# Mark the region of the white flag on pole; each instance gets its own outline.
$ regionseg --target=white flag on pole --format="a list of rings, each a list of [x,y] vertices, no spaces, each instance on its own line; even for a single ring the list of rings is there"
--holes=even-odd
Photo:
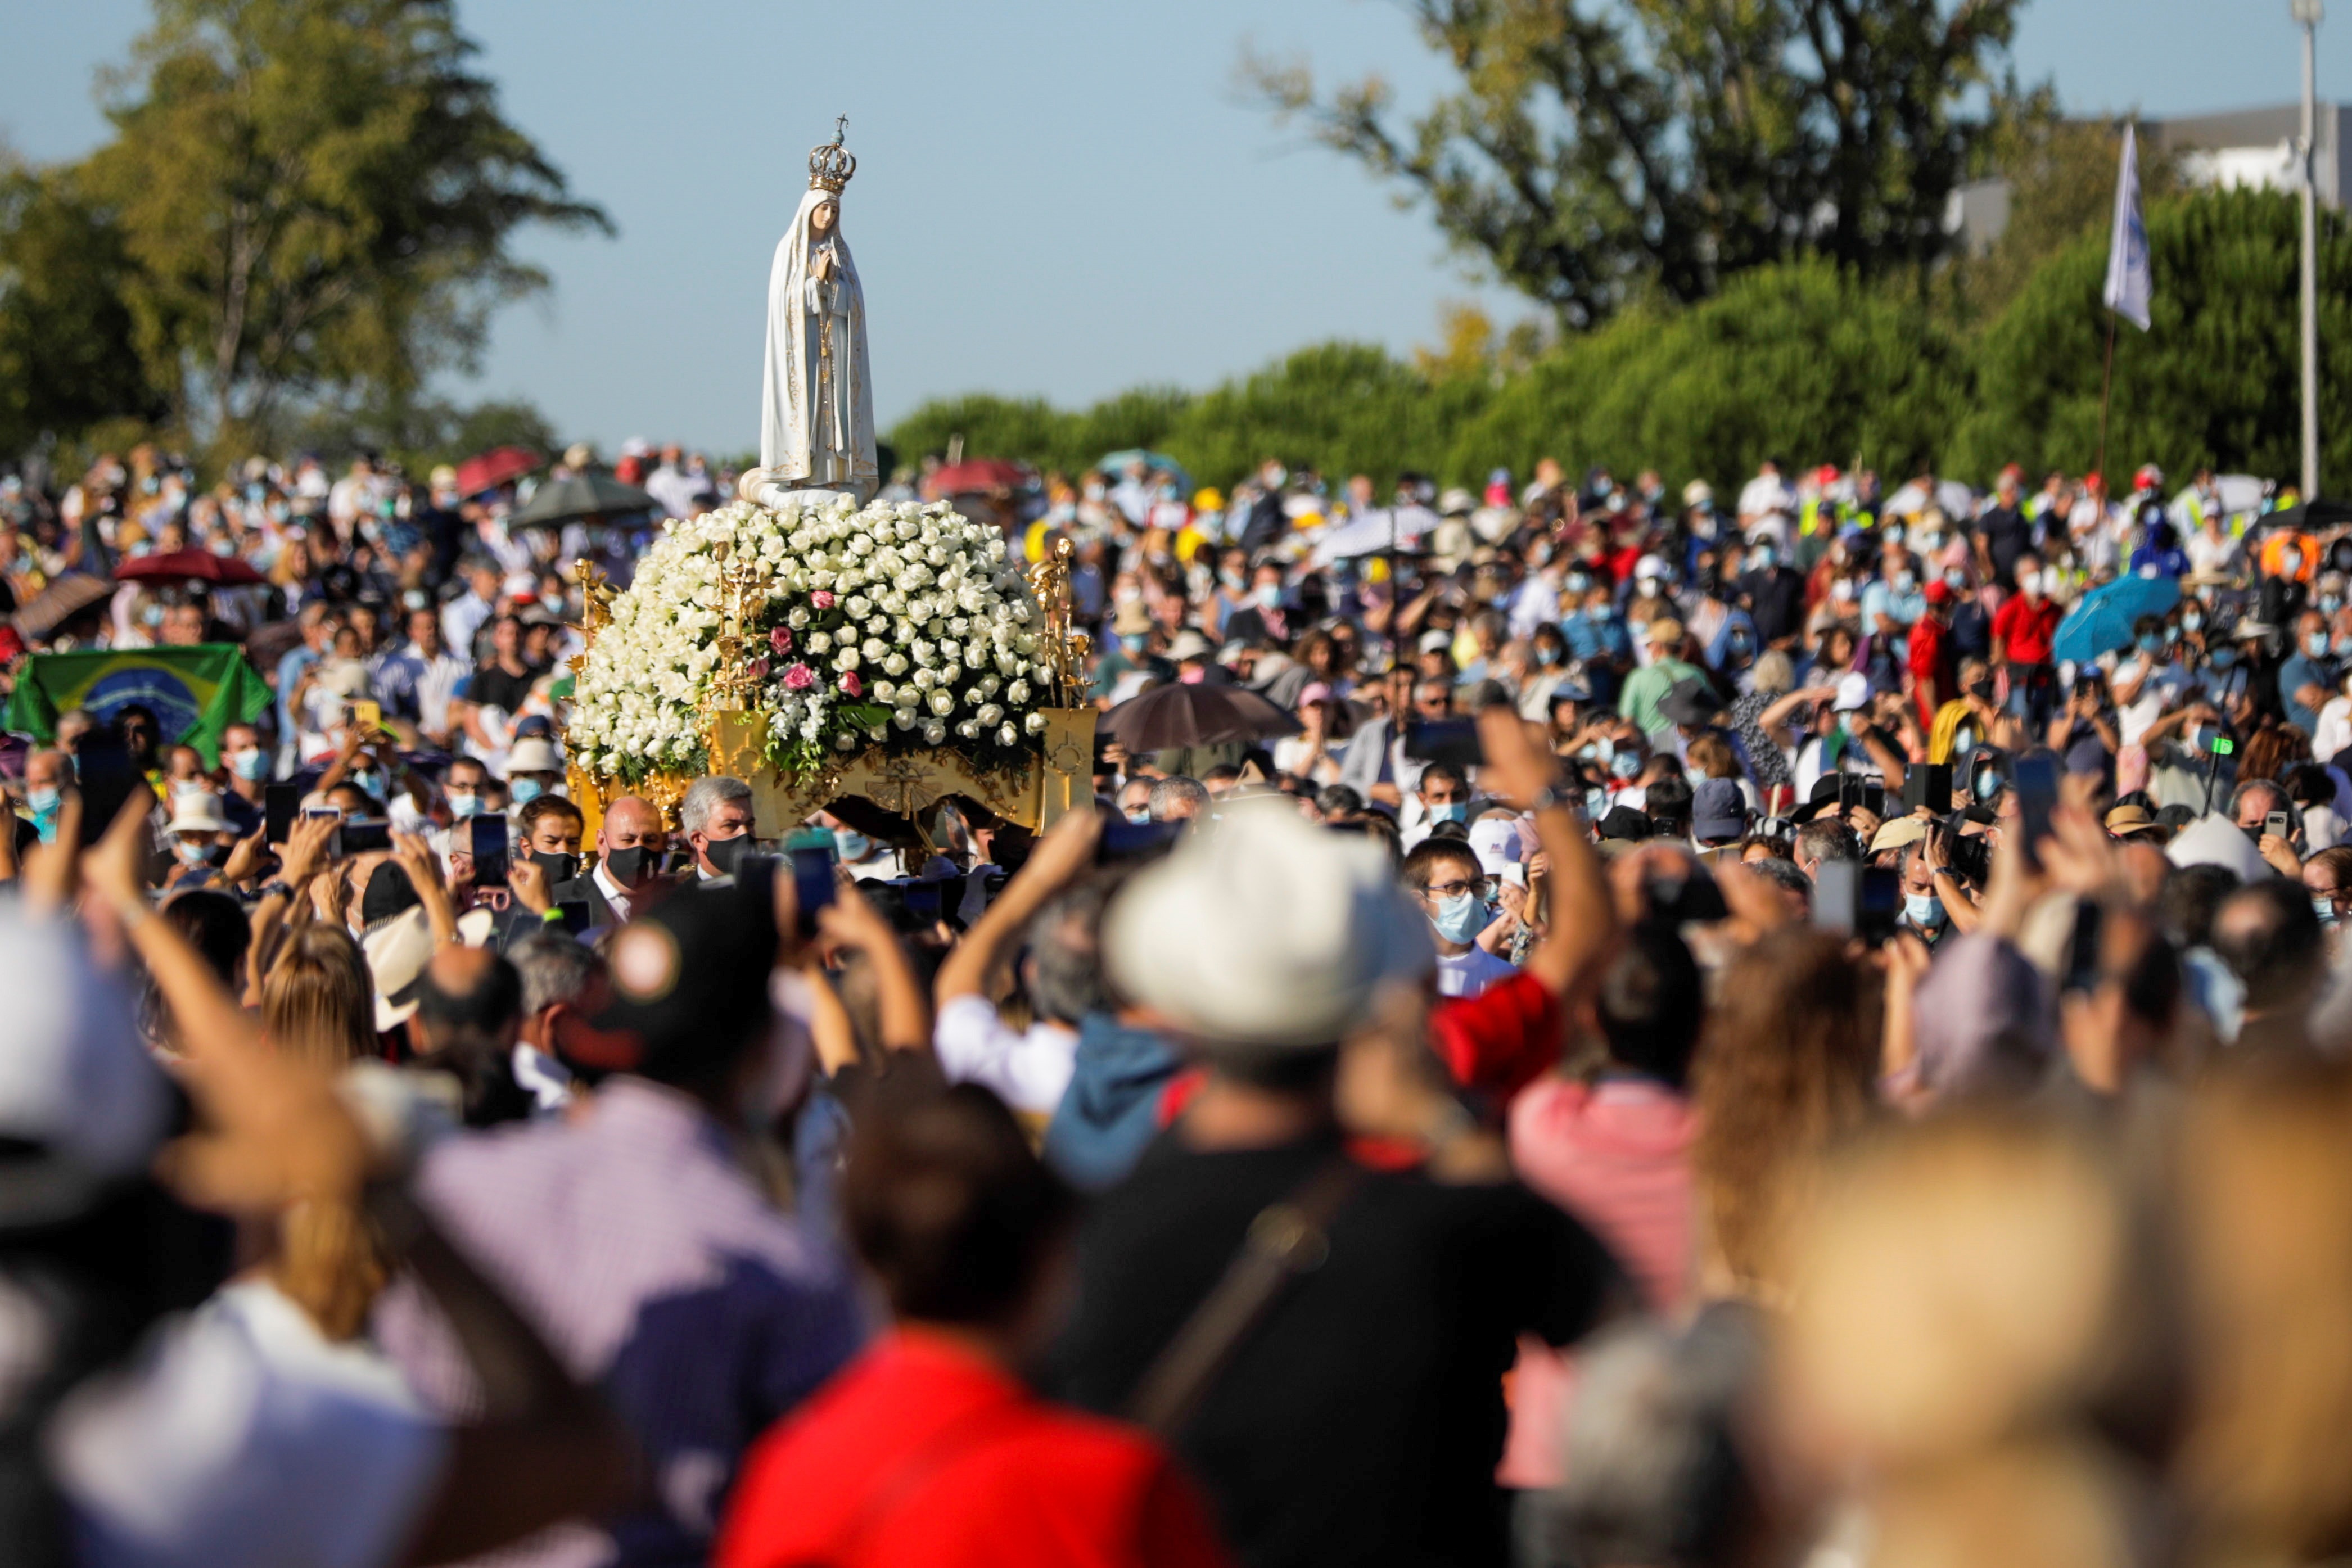
[[[2148,244],[2141,209],[2135,128],[2127,124],[2121,154],[2108,267],[2103,298],[2106,306],[2144,331],[2149,329],[2153,281]]]

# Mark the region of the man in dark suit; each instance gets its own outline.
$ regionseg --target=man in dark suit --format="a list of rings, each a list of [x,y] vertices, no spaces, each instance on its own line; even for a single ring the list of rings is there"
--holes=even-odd
[[[576,901],[589,904],[591,926],[620,925],[642,911],[641,892],[656,880],[667,838],[660,812],[642,797],[622,796],[605,810],[596,837],[597,858],[587,873],[560,884],[552,891],[555,903]]]

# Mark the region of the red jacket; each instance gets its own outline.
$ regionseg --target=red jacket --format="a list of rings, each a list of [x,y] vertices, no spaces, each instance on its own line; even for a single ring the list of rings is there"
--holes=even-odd
[[[717,1568],[1230,1568],[1199,1494],[1163,1450],[1144,1432],[1047,1404],[975,1354],[942,1336],[901,1329],[886,1335],[753,1446],[733,1493],[712,1562]]]

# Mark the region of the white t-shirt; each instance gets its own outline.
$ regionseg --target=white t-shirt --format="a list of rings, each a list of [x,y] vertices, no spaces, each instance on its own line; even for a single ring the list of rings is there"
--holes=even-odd
[[[300,1309],[267,1281],[226,1286],[199,1310],[163,1331],[133,1364],[73,1394],[51,1427],[49,1448],[58,1486],[72,1509],[88,1568],[376,1568],[397,1559],[437,1480],[447,1446],[444,1428],[414,1401],[394,1364],[369,1345],[328,1343]]]
[[[950,1082],[973,1082],[989,1088],[1014,1111],[1048,1115],[1055,1109],[1072,1077],[1077,1037],[1076,1031],[1059,1023],[1041,1019],[1022,1032],[1006,1026],[993,1004],[973,993],[949,999],[937,1010],[933,1044],[943,1073]]]
[[[1440,995],[1451,998],[1475,998],[1496,982],[1517,972],[1514,966],[1474,944],[1463,954],[1450,956],[1441,956],[1437,960],[1437,985]]]

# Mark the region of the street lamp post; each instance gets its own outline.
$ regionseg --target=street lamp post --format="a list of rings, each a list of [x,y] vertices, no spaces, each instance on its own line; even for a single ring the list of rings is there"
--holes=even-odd
[[[2317,497],[2319,479],[2318,458],[2315,156],[2316,152],[2315,33],[2323,16],[2324,0],[2291,0],[2293,16],[2304,32],[2303,60],[2302,131],[2299,151],[2302,176],[2300,290],[2302,366],[2302,496],[2306,502]]]

